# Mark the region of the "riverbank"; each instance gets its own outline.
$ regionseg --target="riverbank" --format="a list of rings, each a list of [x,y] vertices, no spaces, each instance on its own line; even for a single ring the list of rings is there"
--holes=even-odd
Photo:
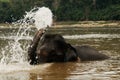
[[[120,21],[65,21],[63,22],[54,22],[52,26],[56,28],[59,27],[57,28],[62,27],[120,27]],[[15,28],[17,27],[13,27],[11,24],[7,23],[0,23],[0,28]],[[34,27],[33,25],[32,27]]]
[[[120,21],[77,21],[79,22],[75,21],[77,22],[73,21],[69,21],[67,22],[58,22],[54,23],[54,27],[120,27]]]

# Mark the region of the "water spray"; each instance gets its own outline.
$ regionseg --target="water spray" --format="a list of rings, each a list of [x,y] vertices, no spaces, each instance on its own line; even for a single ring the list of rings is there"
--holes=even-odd
[[[37,8],[33,8],[31,11],[27,12],[26,13],[26,14],[23,19],[18,20],[17,22],[13,22],[12,25],[12,26],[17,27],[19,27],[18,31],[17,32],[17,33],[13,39],[12,37],[13,41],[7,43],[9,43],[9,44],[3,48],[2,54],[2,58],[0,60],[0,64],[4,64],[19,63],[25,63],[23,62],[27,61],[27,55],[28,47],[31,45],[27,43],[29,42],[24,43],[24,45],[21,44],[20,42],[21,39],[22,41],[23,37],[31,37],[30,34],[32,29],[30,28],[33,27],[33,26],[37,28],[38,32],[41,30],[44,30],[42,31],[42,35],[48,30],[48,26],[51,27],[52,23],[52,15],[53,17],[51,10],[49,8],[45,7],[35,7]],[[4,49],[8,51],[6,51],[4,53]],[[21,45],[24,47],[22,49]],[[8,53],[9,51],[9,55]],[[42,39],[42,36],[41,37]],[[31,39],[32,41],[32,38]]]
[[[53,19],[52,20],[53,15],[50,9],[46,7],[43,7],[39,8],[41,7],[37,7],[33,9],[29,12],[25,12],[28,14],[25,16],[25,19],[29,19],[29,22],[34,21],[34,24],[38,31],[35,35],[33,39],[33,42],[36,42],[34,41],[37,36],[40,35],[41,35],[40,39],[41,37],[42,39],[42,35],[49,29],[47,28],[51,27]],[[41,32],[42,30],[42,34]]]
[[[32,38],[34,42],[34,40],[32,36],[30,36],[30,32],[31,33],[33,27],[36,27],[38,31],[37,32],[43,31],[39,34],[45,34],[45,33],[52,24],[52,13],[50,9],[46,7],[35,7],[37,8],[33,8],[31,11],[27,12],[26,13],[26,14],[23,19],[21,19],[15,22],[13,22],[11,27],[19,28],[17,32],[17,33],[13,31],[13,34],[15,35],[8,35],[10,36],[14,36],[10,38],[12,40],[7,43],[9,44],[4,47],[3,48],[1,52],[0,61],[0,72],[6,72],[4,73],[8,72],[24,70],[28,70],[32,68],[31,67],[29,64],[28,59],[28,48],[30,45],[29,41],[28,41],[23,44],[19,41],[24,39],[23,38],[23,37],[26,38],[30,38],[25,40],[32,40]],[[38,40],[43,38],[41,37],[43,36],[37,38],[39,38]]]
[[[50,9],[46,7],[40,7],[42,8],[39,7],[35,7],[37,8],[33,8],[30,12],[26,12],[25,19],[28,19],[30,23],[31,22],[34,22],[34,24],[37,29],[37,30],[42,29],[44,29],[49,26],[50,28],[51,26],[53,21],[52,16],[53,18],[53,15]]]
[[[49,27],[51,27],[53,21],[52,16],[53,18],[53,15],[50,9],[46,7],[40,7],[42,8],[38,7],[35,7],[37,8],[33,8],[30,12],[26,12],[27,14],[25,17],[25,19],[29,19],[29,23],[30,22],[34,21],[34,24],[38,31],[40,31],[40,30],[44,32],[41,34],[43,34],[47,31]],[[35,35],[36,35],[36,34],[35,33]],[[42,36],[41,37],[42,39]],[[34,39],[33,38],[33,40],[34,40]]]

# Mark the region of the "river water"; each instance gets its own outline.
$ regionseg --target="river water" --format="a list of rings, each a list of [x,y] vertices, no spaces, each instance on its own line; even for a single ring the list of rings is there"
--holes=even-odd
[[[49,33],[55,33],[63,35],[63,36],[66,40],[68,42],[74,45],[87,45],[91,46],[95,48],[101,52],[111,57],[110,58],[110,59],[102,61],[89,61],[77,63],[77,62],[56,63],[48,63],[32,66],[28,64],[27,59],[27,48],[35,33],[36,29],[31,29],[30,32],[29,36],[27,35],[23,35],[23,36],[19,42],[21,45],[19,46],[21,50],[19,51],[23,51],[21,55],[20,55],[12,53],[9,51],[13,50],[17,50],[19,48],[14,47],[10,47],[10,44],[10,43],[14,42],[14,39],[17,39],[16,35],[18,30],[18,28],[0,28],[0,51],[1,49],[0,56],[0,80],[42,80],[40,79],[49,80],[94,80],[119,80],[120,78],[120,27],[91,27],[87,28],[73,27],[64,27],[62,28],[51,28],[46,32]],[[16,61],[13,56],[13,54],[14,54],[14,56],[18,55],[17,59]],[[17,61],[18,60],[21,60],[19,61],[21,62]],[[15,46],[13,45],[11,45],[11,46]],[[12,58],[11,56],[12,54]],[[4,56],[4,60],[3,58]]]

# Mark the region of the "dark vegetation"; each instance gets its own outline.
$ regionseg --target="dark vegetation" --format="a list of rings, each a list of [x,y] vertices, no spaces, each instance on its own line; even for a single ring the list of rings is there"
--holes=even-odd
[[[0,21],[1,23],[8,22],[12,22],[22,18],[25,13],[25,11],[29,11],[34,7],[40,7],[44,6],[49,7],[52,11],[54,15],[54,19],[58,21],[77,21],[92,20],[96,21],[97,20],[120,20],[120,0],[0,0]]]

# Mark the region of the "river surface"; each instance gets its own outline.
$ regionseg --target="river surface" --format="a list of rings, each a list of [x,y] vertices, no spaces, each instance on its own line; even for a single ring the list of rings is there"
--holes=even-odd
[[[21,45],[20,45],[23,49],[24,50],[23,52],[24,60],[21,61],[23,62],[10,62],[10,59],[5,59],[9,61],[6,61],[4,65],[4,61],[6,60],[2,61],[1,58],[2,60],[4,56],[11,57],[12,54],[10,52],[13,47],[5,47],[8,45],[14,40],[12,39],[17,39],[16,35],[17,33],[18,28],[0,28],[0,51],[1,49],[0,55],[0,59],[1,61],[0,66],[0,80],[42,80],[40,79],[49,80],[119,80],[120,78],[120,27],[97,27],[89,28],[70,27],[66,27],[62,28],[51,28],[46,32],[51,33],[55,33],[63,35],[63,36],[66,40],[68,42],[74,45],[88,45],[95,48],[101,52],[111,57],[110,58],[110,59],[102,61],[89,61],[77,63],[77,62],[56,63],[50,63],[42,64],[34,66],[29,65],[26,59],[27,55],[27,47],[24,45],[28,45],[32,39],[36,29],[29,30],[32,32],[28,35],[30,36],[23,35],[20,41],[19,41]]]

